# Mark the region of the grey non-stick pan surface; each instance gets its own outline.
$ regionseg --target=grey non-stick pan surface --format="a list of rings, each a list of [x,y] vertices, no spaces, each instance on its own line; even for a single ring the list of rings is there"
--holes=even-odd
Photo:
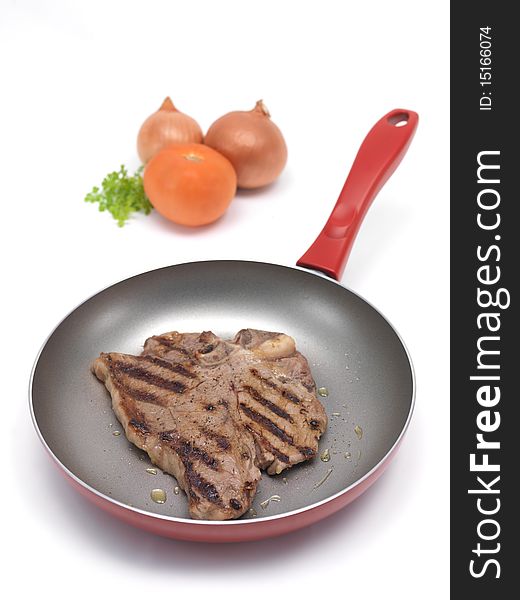
[[[302,513],[308,507],[319,506],[349,490],[381,466],[399,443],[413,410],[414,382],[410,359],[402,340],[382,314],[360,296],[325,276],[301,269],[246,261],[211,261],[176,265],[137,275],[99,292],[71,312],[50,335],[36,361],[31,381],[31,410],[39,436],[57,464],[77,486],[101,501],[162,522],[185,522],[189,517],[184,492],[177,493],[174,477],[159,471],[150,474],[151,463],[145,453],[127,441],[111,408],[110,396],[88,367],[100,352],[140,353],[146,337],[173,330],[191,332],[209,330],[228,339],[244,327],[288,333],[295,338],[299,350],[307,357],[318,388],[326,388],[328,395],[320,398],[330,419],[328,427],[320,442],[320,454],[328,449],[329,461],[317,458],[272,477],[264,473],[251,511],[234,524],[258,521]],[[153,488],[164,488],[168,497],[164,504],[155,503],[149,494]],[[398,156],[382,175],[387,178],[404,153],[414,130]],[[386,119],[389,127],[397,130],[386,115],[374,128]],[[276,494],[280,501],[263,502]]]

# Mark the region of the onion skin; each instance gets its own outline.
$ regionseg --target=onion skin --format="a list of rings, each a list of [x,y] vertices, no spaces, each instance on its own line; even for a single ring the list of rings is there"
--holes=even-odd
[[[142,125],[138,134],[137,145],[137,150],[140,159],[144,165],[156,154],[165,147],[173,143],[202,143],[203,135],[201,128],[195,120],[176,109],[171,99],[168,96],[164,101],[159,110],[148,117]]]
[[[231,162],[237,174],[237,186],[244,189],[253,189],[270,184],[280,175],[287,161],[287,147],[281,131],[270,119],[270,115],[261,99],[252,111],[236,111],[228,113],[214,122],[209,129],[204,139],[204,143],[221,153]]]

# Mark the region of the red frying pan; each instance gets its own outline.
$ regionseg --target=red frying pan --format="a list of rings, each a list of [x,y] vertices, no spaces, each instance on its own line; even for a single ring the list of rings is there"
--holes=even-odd
[[[49,336],[37,358],[31,378],[30,394],[31,412],[38,435],[54,462],[76,489],[100,507],[124,521],[158,534],[185,540],[217,542],[254,540],[287,533],[325,518],[353,501],[381,475],[399,446],[410,420],[414,402],[414,377],[409,355],[399,335],[377,309],[353,292],[335,282],[340,276],[359,228],[371,202],[401,161],[414,135],[418,120],[417,113],[397,108],[380,119],[366,137],[330,217],[317,239],[293,268],[247,261],[213,261],[183,264],[147,272],[118,283],[91,297],[70,313]],[[276,476],[263,475],[252,510],[237,521],[200,521],[189,519],[186,497],[175,490],[176,482],[169,474],[153,473],[147,456],[120,435],[112,435],[118,426],[106,390],[89,371],[90,362],[104,350],[138,354],[146,337],[168,331],[212,331],[229,339],[239,330],[246,327],[287,333],[295,338],[298,347],[308,359],[318,388],[327,388],[327,396],[320,398],[329,416],[329,427],[319,443],[328,460],[317,458]],[[167,501],[159,505],[149,495],[153,488],[165,490]]]

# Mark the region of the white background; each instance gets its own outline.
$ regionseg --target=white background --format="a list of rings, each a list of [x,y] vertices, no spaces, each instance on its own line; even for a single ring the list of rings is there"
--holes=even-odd
[[[0,7],[0,148],[2,215],[2,446],[2,544],[9,554],[4,573],[19,591],[57,598],[155,597],[159,594],[213,598],[310,596],[362,598],[438,599],[448,597],[448,118],[448,1],[420,5],[414,1],[308,2],[198,0],[194,2],[48,2],[2,0]],[[139,272],[179,262],[215,258],[241,258],[293,265],[321,228],[335,200],[361,141],[375,121],[395,106],[418,111],[422,120],[408,155],[369,211],[342,282],[374,303],[400,331],[414,359],[418,385],[416,413],[399,455],[381,480],[352,505],[322,523],[283,538],[241,545],[205,546],[158,538],[115,521],[78,496],[50,463],[34,432],[28,411],[27,388],[32,362],[47,334],[68,311],[99,288]],[[251,108],[262,97],[288,140],[289,164],[278,183],[263,192],[239,194],[223,219],[205,229],[185,230],[153,216],[135,218],[123,229],[82,199],[88,190],[121,164],[138,167],[134,138],[143,119],[156,109],[167,94],[206,129],[214,119],[231,110]]]

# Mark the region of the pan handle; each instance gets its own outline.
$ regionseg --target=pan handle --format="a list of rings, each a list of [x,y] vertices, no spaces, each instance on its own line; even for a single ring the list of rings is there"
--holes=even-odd
[[[362,221],[374,198],[398,166],[405,154],[412,140],[418,124],[418,113],[405,109],[394,109],[379,120],[370,131],[363,142],[334,208],[325,226],[315,241],[303,256],[297,261],[297,265],[320,271],[336,280],[340,279]]]

